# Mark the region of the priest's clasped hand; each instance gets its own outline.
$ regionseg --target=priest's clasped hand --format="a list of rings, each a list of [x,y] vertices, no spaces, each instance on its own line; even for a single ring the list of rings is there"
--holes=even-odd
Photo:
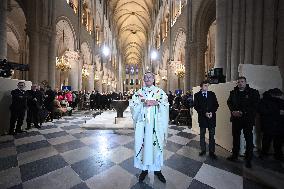
[[[157,104],[159,103],[155,100],[145,100],[144,102],[144,106],[148,107],[153,106],[159,105]]]

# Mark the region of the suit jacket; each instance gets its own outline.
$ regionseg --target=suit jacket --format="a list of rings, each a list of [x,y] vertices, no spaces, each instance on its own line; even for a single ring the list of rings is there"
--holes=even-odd
[[[240,120],[242,120],[246,122],[250,125],[255,125],[255,118],[259,102],[260,96],[258,90],[251,88],[247,85],[244,91],[245,98],[241,98],[241,97],[238,86],[235,87],[230,93],[230,95],[227,101],[228,106],[231,112],[234,111],[239,111],[243,112],[243,116],[240,118],[236,118],[232,116],[231,115],[231,120],[232,122]]]
[[[200,91],[195,94],[194,95],[194,108],[197,112],[198,113],[198,117],[199,127],[203,128],[207,128],[216,127],[216,112],[219,106],[215,93],[211,91],[207,91],[207,98],[203,96],[201,91]],[[206,112],[212,112],[212,118],[210,118],[210,119],[206,117]]]

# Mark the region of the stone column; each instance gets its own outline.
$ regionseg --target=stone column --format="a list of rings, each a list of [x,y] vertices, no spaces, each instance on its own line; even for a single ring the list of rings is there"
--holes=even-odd
[[[55,87],[55,83],[56,63],[56,52],[55,48],[56,38],[56,32],[54,29],[51,34],[51,38],[49,46],[49,54],[48,71],[49,74],[48,77],[49,84],[53,90]]]
[[[102,92],[105,92],[103,93],[107,92],[107,88],[108,76],[106,75],[104,75],[102,81]]]
[[[205,76],[205,62],[204,57],[206,45],[206,40],[201,41],[203,42],[198,42],[197,45],[197,51],[196,68],[196,77],[195,84],[198,85],[204,80]]]
[[[79,82],[79,77],[78,79],[79,73],[78,74],[79,64],[79,56],[78,52],[72,51],[67,51],[65,54],[65,55],[69,61],[70,65],[71,65],[71,69],[69,70],[69,74],[68,81],[69,85],[71,85],[72,90],[76,91],[80,90],[78,80]],[[81,74],[80,75],[81,77]]]
[[[263,45],[262,62],[264,65],[268,65],[270,66],[274,65],[274,55],[275,50],[274,43],[275,37],[272,36],[274,36],[275,24],[275,13],[277,10],[275,9],[276,5],[276,0],[273,0],[269,1],[264,1],[264,9],[263,29]]]
[[[191,88],[196,86],[196,80],[195,82],[196,76],[196,67],[197,61],[196,57],[197,53],[197,47],[196,43],[189,43],[188,51],[190,59],[190,76],[189,74],[190,80],[190,86]]]
[[[254,1],[254,34],[253,32],[254,39],[253,64],[258,64],[256,65],[262,64],[262,47],[263,43],[262,39],[263,26],[262,28],[263,20],[263,0],[256,0],[258,1]]]
[[[99,91],[100,92],[102,92],[102,81],[103,77],[102,79],[103,75],[103,71],[97,71],[96,70],[95,75],[97,79],[95,82],[95,89]]]
[[[34,83],[38,83],[39,79],[38,77],[39,65],[39,34],[37,31],[33,30],[28,30],[29,42],[29,80],[33,82]],[[30,27],[29,25],[28,28]]]
[[[48,81],[48,77],[49,63],[48,64],[49,57],[48,53],[49,51],[50,33],[51,32],[47,29],[49,28],[41,28],[40,31],[40,47],[39,51],[40,51],[39,55],[40,55],[39,63],[40,65],[38,71],[39,72],[38,76],[38,82],[40,83],[45,80],[46,81]]]
[[[246,0],[240,0],[240,30],[239,34],[240,38],[240,50],[239,48],[240,53],[239,64],[243,64],[244,63],[245,49],[245,24],[246,20],[244,19],[246,19],[245,14],[245,6]]]
[[[227,48],[227,61],[226,72],[226,79],[227,81],[231,81],[231,64],[232,44],[232,8],[233,10],[232,4],[232,0],[228,0],[227,3],[227,21],[227,30],[226,34]]]
[[[278,22],[279,24],[277,28],[277,38],[276,55],[276,65],[279,66],[282,77],[282,91],[284,88],[284,63],[283,65],[284,59],[284,34],[283,36],[284,30],[284,3],[283,1],[279,1],[278,10],[275,11],[278,11]]]
[[[253,64],[252,60],[253,42],[253,23],[254,19],[253,18],[253,14],[254,0],[246,0],[245,9],[246,11],[245,16],[246,14],[245,32],[245,51],[244,64]]]
[[[227,0],[216,0],[216,37],[215,46],[216,44],[215,51],[215,63],[214,67],[217,68],[223,68],[223,72],[225,75],[227,65],[226,65],[227,49],[226,42],[227,26]]]
[[[7,57],[7,23],[6,25],[7,17],[7,0],[1,0],[0,3],[0,59],[6,59]]]
[[[93,65],[89,65],[89,69],[88,70],[90,74],[88,78],[87,90],[89,91],[93,91],[94,89],[94,66]]]
[[[160,71],[160,77],[161,75],[160,85],[161,89],[162,89],[166,92],[167,92],[167,70],[165,69],[161,70]],[[164,76],[166,79],[166,80],[163,80]]]
[[[184,82],[184,86],[185,90],[190,90],[191,86],[190,85],[190,62],[189,47],[188,42],[187,42],[186,41],[185,52],[185,66],[184,64],[185,68]],[[188,38],[187,40],[188,41]]]
[[[77,73],[78,77],[78,86],[79,90],[83,90],[83,80],[82,75],[83,61],[82,57],[80,57],[78,64],[78,69]]]
[[[240,27],[239,29],[240,23],[240,18],[239,20],[240,14],[240,2],[239,0],[237,1],[233,1],[232,21],[232,39],[231,58],[231,80],[236,80],[238,76],[238,67],[240,55],[240,51],[239,43],[240,45],[239,37]]]

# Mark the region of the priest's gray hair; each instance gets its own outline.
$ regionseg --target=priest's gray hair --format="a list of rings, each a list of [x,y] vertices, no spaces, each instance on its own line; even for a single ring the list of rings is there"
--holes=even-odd
[[[144,77],[149,74],[151,74],[154,79],[155,75],[150,71],[146,71],[148,72],[145,72]]]

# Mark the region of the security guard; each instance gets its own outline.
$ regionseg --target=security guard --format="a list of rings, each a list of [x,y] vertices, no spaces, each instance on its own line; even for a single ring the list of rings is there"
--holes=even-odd
[[[38,86],[35,84],[33,84],[30,91],[29,89],[27,92],[27,107],[28,105],[27,117],[26,122],[27,120],[27,129],[28,131],[31,127],[31,123],[33,123],[35,128],[41,128],[38,123],[39,123],[39,112],[42,107],[43,103],[43,94],[38,90]]]
[[[23,82],[19,82],[17,86],[19,87],[16,89],[11,91],[12,99],[12,103],[10,107],[11,114],[10,121],[10,125],[9,134],[12,135],[16,133],[21,133],[23,132],[21,128],[22,127],[26,109],[26,91],[24,90],[25,86],[25,83]],[[16,130],[15,129],[15,125],[17,121]]]

